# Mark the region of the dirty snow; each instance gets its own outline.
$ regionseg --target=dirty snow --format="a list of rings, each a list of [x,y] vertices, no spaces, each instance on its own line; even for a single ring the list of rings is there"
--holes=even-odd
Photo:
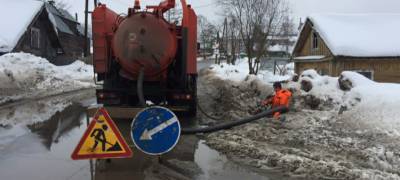
[[[340,90],[337,77],[321,76],[312,69],[301,74],[299,82],[291,82],[284,85],[294,91],[294,102],[289,113],[285,115],[287,120],[284,124],[267,118],[232,129],[212,134],[207,136],[207,144],[238,162],[247,164],[265,170],[274,170],[282,172],[294,178],[310,179],[400,179],[400,150],[399,115],[398,111],[400,99],[392,95],[400,91],[400,84],[377,83],[369,80],[356,73],[350,72],[343,72],[343,76],[353,81],[353,89],[347,92]],[[241,67],[220,66],[214,65],[212,69],[203,70],[200,74],[201,81],[200,105],[212,115],[220,117],[220,120],[204,120],[203,123],[208,124],[218,121],[247,117],[262,109],[259,105],[262,99],[267,95],[273,93],[271,84],[263,78],[257,77],[247,78],[244,74],[240,73]],[[322,101],[321,105],[327,107],[319,109],[311,109],[304,105],[304,97],[314,96]],[[314,88],[309,92],[300,91],[300,81],[305,79],[311,81]],[[347,110],[342,115],[338,113],[340,107],[348,105]]]
[[[1,16],[0,25],[0,52],[9,52],[13,50],[22,35],[24,34],[32,20],[36,15],[43,7],[43,2],[34,0],[0,0],[0,18]]]
[[[84,64],[83,62],[77,61],[69,65],[63,66],[56,66],[50,63],[46,59],[25,53],[11,53],[0,56],[0,82],[1,86],[0,99],[0,103],[8,102],[26,98],[31,98],[53,95],[76,90],[94,87],[92,66]]]
[[[370,125],[371,127],[385,129],[385,131],[390,131],[391,133],[400,134],[396,129],[400,130],[400,110],[400,96],[395,96],[400,90],[400,84],[390,83],[378,83],[368,79],[362,75],[355,72],[345,71],[341,73],[343,80],[349,80],[352,84],[353,88],[348,92],[340,90],[338,82],[338,77],[321,76],[314,70],[307,70],[302,73],[300,77],[300,81],[304,80],[312,82],[313,88],[310,92],[302,92],[302,95],[311,95],[323,101],[328,101],[336,105],[336,109],[340,106],[346,107],[349,110],[343,114],[344,117],[353,121]]]
[[[398,29],[400,29],[400,14],[313,14],[307,18],[312,21],[314,29],[317,31],[334,55],[338,56],[371,57],[377,57],[400,56],[400,33],[398,33]]]

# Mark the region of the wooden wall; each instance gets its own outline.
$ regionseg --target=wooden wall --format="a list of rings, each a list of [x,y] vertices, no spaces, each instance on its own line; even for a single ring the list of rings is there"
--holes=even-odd
[[[318,47],[317,49],[313,49],[312,47],[313,35],[314,30],[313,30],[311,31],[310,31],[307,38],[304,43],[303,47],[302,47],[298,56],[311,56],[318,55],[331,56],[331,53],[326,44],[318,34]]]
[[[393,82],[400,83],[400,57],[396,58],[354,58],[338,57],[335,66],[334,64],[335,72],[333,75],[337,76],[343,71],[360,71],[358,70],[367,71],[373,71],[374,81],[381,82]]]
[[[47,59],[53,63],[53,59],[57,56],[57,52],[58,48],[61,48],[57,40],[57,36],[56,35],[45,11],[41,11],[34,20],[24,34],[12,52],[20,52],[20,51],[34,54],[34,55],[43,57]],[[31,46],[31,28],[36,28],[40,30],[40,48],[35,48]]]
[[[319,73],[323,75],[330,75],[331,64],[330,61],[323,61],[321,62],[295,62],[295,69],[296,73],[300,75],[303,71],[310,69],[314,69]]]
[[[321,72],[325,75],[335,76],[339,76],[343,71],[373,71],[373,77],[374,81],[381,82],[393,82],[400,83],[400,57],[386,58],[371,58],[337,57],[333,55],[326,44],[322,38],[318,34],[318,41],[319,41],[317,49],[312,49],[312,45],[313,35],[314,30],[311,23],[308,19],[302,31],[296,46],[293,54],[295,58],[301,56],[308,56],[321,55],[326,56],[326,61],[316,62],[313,60],[307,60],[295,62],[295,70],[297,74],[301,74],[305,70],[310,69],[314,69],[321,73]]]

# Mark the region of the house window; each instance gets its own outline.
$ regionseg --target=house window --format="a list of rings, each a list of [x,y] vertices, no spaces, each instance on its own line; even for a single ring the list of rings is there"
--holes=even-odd
[[[358,73],[366,77],[371,80],[374,80],[374,75],[373,71],[369,70],[358,70],[360,71],[355,71]]]
[[[40,29],[35,28],[31,28],[31,46],[32,48],[36,48],[36,49],[40,48]]]
[[[319,44],[318,39],[318,34],[315,32],[313,32],[312,39],[312,49],[315,50],[313,49],[318,49],[318,42]]]

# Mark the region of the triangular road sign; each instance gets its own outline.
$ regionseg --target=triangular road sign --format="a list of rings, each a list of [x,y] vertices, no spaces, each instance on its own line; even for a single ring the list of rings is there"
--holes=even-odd
[[[132,156],[132,152],[113,121],[107,112],[105,108],[100,108],[95,115],[77,146],[73,152],[71,156],[73,160],[88,159],[97,159],[120,158],[127,158]]]

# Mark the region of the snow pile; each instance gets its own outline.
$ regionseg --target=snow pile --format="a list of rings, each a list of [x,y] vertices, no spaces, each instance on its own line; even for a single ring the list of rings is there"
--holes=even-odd
[[[310,81],[314,88],[307,92],[298,89],[293,93],[296,102],[301,96],[314,96],[325,101],[336,102],[334,108],[323,108],[318,110],[308,109],[302,106],[298,106],[285,115],[287,121],[283,123],[266,118],[231,129],[211,134],[206,136],[208,145],[226,154],[233,160],[266,170],[277,170],[291,176],[303,179],[400,179],[400,154],[398,153],[400,136],[396,129],[400,130],[400,126],[390,127],[398,122],[394,119],[400,116],[393,113],[399,108],[395,101],[400,102],[398,98],[388,99],[395,91],[400,92],[397,84],[377,83],[369,80],[359,74],[352,72],[343,72],[342,79],[352,81],[352,88],[348,91],[340,90],[338,77],[321,76],[315,70],[308,70],[301,75],[300,79]],[[234,77],[229,74],[241,74],[235,71],[241,68],[233,68],[229,70],[221,69],[216,73],[200,74],[200,79],[199,103],[206,112],[216,117],[222,117],[221,120],[228,120],[248,117],[255,113],[263,97],[261,90],[267,90],[271,95],[273,91],[270,84],[263,81],[257,76],[248,76]],[[348,104],[348,110],[341,115],[337,114],[339,107]],[[287,84],[298,87],[300,83],[292,82]],[[372,101],[378,105],[371,106]],[[384,90],[388,87],[392,90]]]
[[[213,65],[209,68],[214,72],[215,72],[216,76],[224,80],[228,80],[239,83],[245,80],[250,76],[255,76],[253,75],[249,75],[249,70],[247,57],[243,59],[240,59],[236,61],[236,65],[226,64],[227,63],[222,63],[219,65]],[[274,75],[271,71],[263,70],[259,70],[259,72],[255,77],[264,82],[268,84],[279,81],[287,81],[291,79],[294,73],[293,69],[289,69],[288,74],[289,75],[282,76],[278,75]]]
[[[22,35],[24,34],[32,20],[43,7],[43,2],[34,0],[0,0],[0,17],[3,17],[0,21],[0,52],[10,52],[16,45]]]
[[[66,66],[56,66],[50,63],[45,59],[26,53],[12,53],[0,56],[0,87],[1,91],[0,96],[0,103],[16,100],[29,97],[30,98],[52,95],[75,90],[93,87],[93,73],[92,66],[84,64],[83,62],[78,61]]]
[[[400,29],[400,14],[314,14],[308,18],[313,24],[313,26],[335,56],[371,57],[377,57],[400,56],[400,33],[398,33],[398,29]]]
[[[400,84],[384,83],[379,83],[372,81],[357,73],[351,72],[343,72],[342,76],[352,82],[353,88],[345,94],[345,98],[344,105],[350,109],[349,111],[344,113],[344,118],[350,119],[353,121],[369,125],[372,127],[379,128],[388,132],[389,133],[394,133],[400,137],[400,97],[398,94],[400,91]],[[359,103],[354,103],[355,98]]]
[[[311,95],[323,101],[327,101],[331,102],[335,104],[339,104],[341,103],[343,98],[344,92],[339,89],[338,82],[338,78],[326,76],[322,76],[318,74],[315,70],[305,70],[300,76],[300,81],[298,82],[306,81],[311,82],[312,86],[312,89],[308,92],[302,92],[303,96],[307,95]]]
[[[400,134],[396,132],[396,129],[400,130],[400,110],[400,96],[396,95],[400,92],[400,84],[384,83],[378,83],[371,80],[358,73],[346,71],[341,73],[341,80],[350,82],[352,88],[348,91],[344,91],[340,89],[338,80],[340,78],[319,75],[315,70],[307,70],[302,73],[300,77],[300,82],[304,81],[311,82],[312,88],[309,92],[301,91],[301,96],[305,96],[310,95],[324,102],[329,102],[334,105],[334,109],[338,110],[341,106],[346,108],[348,110],[343,114],[343,118],[359,123],[373,127],[380,127],[387,130],[390,129],[396,134]],[[391,127],[397,127],[394,129]]]

